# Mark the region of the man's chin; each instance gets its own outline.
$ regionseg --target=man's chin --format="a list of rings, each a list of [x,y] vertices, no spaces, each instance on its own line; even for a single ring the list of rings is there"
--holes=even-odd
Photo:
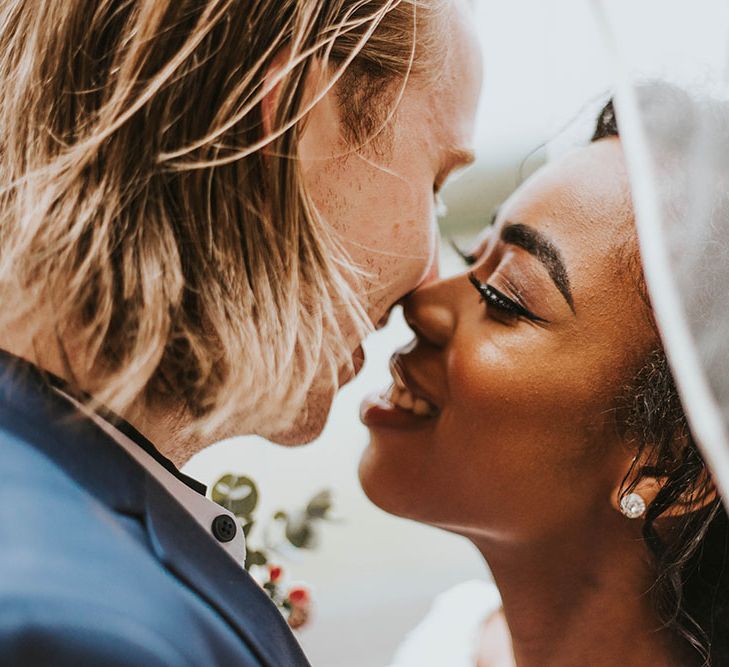
[[[304,420],[300,423],[293,424],[290,428],[274,432],[259,431],[259,435],[276,444],[287,446],[300,446],[309,444],[319,437],[323,430],[326,423],[327,414],[322,417],[315,420]]]
[[[326,392],[310,392],[305,405],[290,425],[283,429],[267,431],[265,426],[257,431],[259,435],[274,443],[286,446],[296,446],[309,444],[320,436],[326,424],[334,397],[334,390]]]
[[[297,447],[306,445],[311,443],[320,435],[321,431],[307,430],[292,430],[268,434],[259,434],[266,439],[275,444],[290,447]]]

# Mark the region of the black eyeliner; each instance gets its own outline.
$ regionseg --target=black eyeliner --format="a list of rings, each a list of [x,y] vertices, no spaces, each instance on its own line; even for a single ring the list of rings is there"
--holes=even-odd
[[[490,285],[482,283],[472,271],[468,276],[471,283],[476,289],[487,304],[491,303],[497,307],[503,307],[505,302],[506,308],[515,314],[521,316],[530,321],[540,323],[548,323],[548,320],[544,319],[533,313],[520,304]],[[503,304],[498,304],[500,300]]]

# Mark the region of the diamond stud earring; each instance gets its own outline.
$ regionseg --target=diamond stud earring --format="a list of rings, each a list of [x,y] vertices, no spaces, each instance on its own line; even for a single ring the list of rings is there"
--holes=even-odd
[[[620,501],[620,508],[623,515],[630,519],[635,519],[641,517],[644,513],[646,509],[646,504],[644,499],[638,494],[633,492],[622,497]]]

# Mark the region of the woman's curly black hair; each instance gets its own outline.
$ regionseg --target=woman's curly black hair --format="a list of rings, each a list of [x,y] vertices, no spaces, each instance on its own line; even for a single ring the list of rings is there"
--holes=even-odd
[[[625,434],[636,446],[636,462],[626,478],[630,483],[624,486],[623,493],[629,493],[644,476],[661,480],[661,488],[654,501],[648,506],[644,519],[643,535],[655,563],[656,581],[651,593],[663,622],[689,645],[706,667],[729,667],[729,517],[713,487],[711,476],[690,430],[664,351],[659,348],[652,352],[626,389],[620,402],[621,424]],[[620,134],[611,100],[600,113],[592,141]],[[642,293],[647,294],[639,268],[636,272]],[[668,512],[678,506],[684,509],[668,519]]]

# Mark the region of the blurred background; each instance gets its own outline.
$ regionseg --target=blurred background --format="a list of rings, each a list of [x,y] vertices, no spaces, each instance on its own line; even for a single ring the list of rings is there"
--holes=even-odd
[[[411,339],[398,311],[394,313],[388,326],[366,341],[367,364],[358,378],[339,394],[324,434],[308,448],[284,449],[254,437],[238,438],[212,446],[191,460],[184,470],[210,486],[225,472],[249,476],[257,482],[262,493],[258,517],[270,516],[276,511],[298,509],[319,490],[332,489],[338,522],[323,524],[319,549],[280,560],[293,579],[305,582],[314,590],[316,609],[312,623],[298,634],[313,664],[319,667],[377,667],[387,665],[398,643],[427,611],[433,596],[466,579],[488,577],[487,569],[470,544],[455,536],[388,516],[370,504],[359,489],[356,466],[368,436],[357,418],[361,397],[390,383],[386,363],[394,349]],[[474,21],[483,45],[485,75],[476,136],[478,162],[451,182],[443,192],[448,212],[441,221],[443,234],[467,243],[491,217],[493,211],[542,161],[589,137],[597,110],[610,86],[612,70],[587,0],[473,0]],[[611,8],[621,49],[648,74],[678,73],[682,66],[682,54],[691,53],[694,66],[702,51],[715,60],[717,49],[725,49],[727,37],[722,28],[729,24],[729,3],[719,0],[611,0]],[[441,270],[445,275],[460,269],[459,261],[444,243]],[[722,19],[711,22],[690,20],[698,14]],[[253,546],[262,537],[254,532],[249,541]]]

